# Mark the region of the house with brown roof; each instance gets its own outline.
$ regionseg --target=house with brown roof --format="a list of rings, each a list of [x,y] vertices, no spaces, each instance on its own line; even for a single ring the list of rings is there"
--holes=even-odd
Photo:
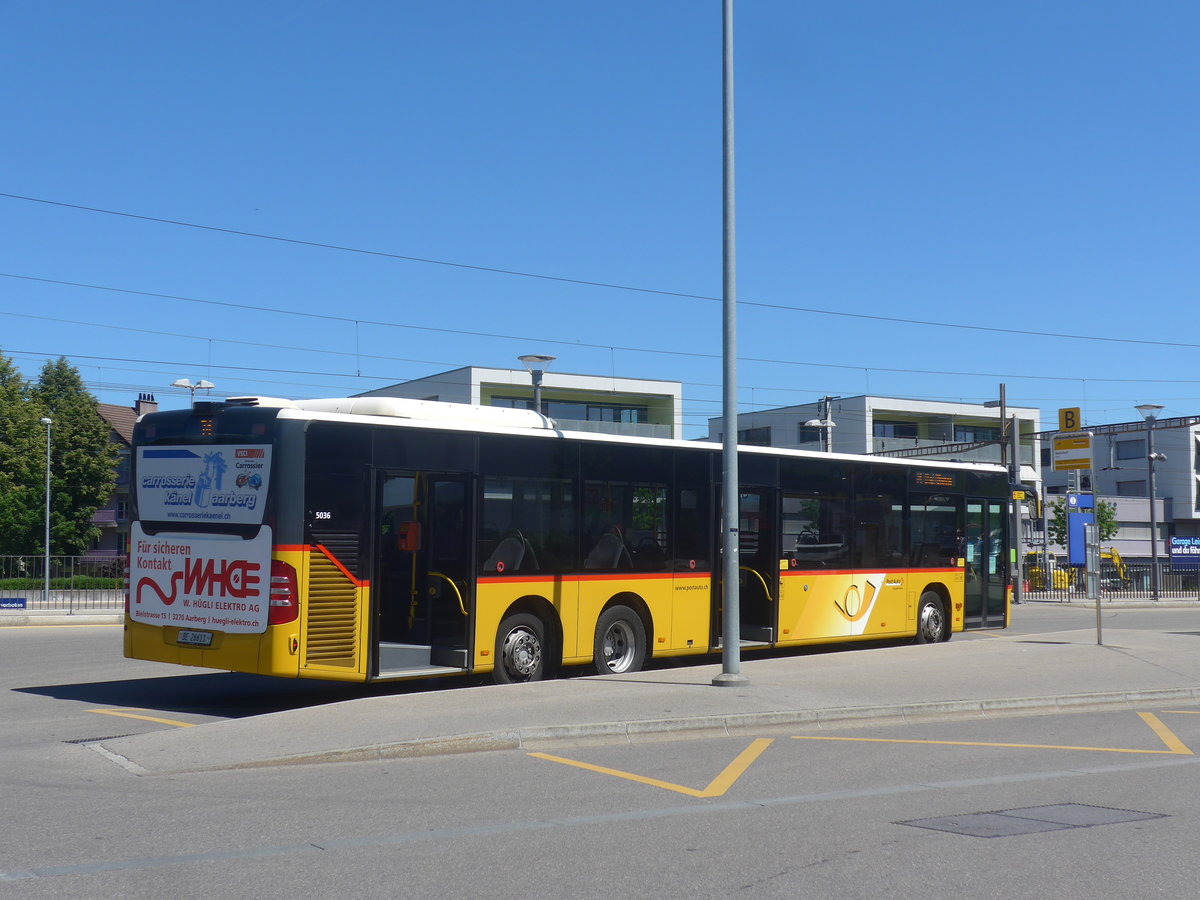
[[[92,522],[100,528],[100,536],[86,555],[90,557],[110,557],[123,555],[128,551],[130,496],[130,463],[134,424],[142,414],[157,411],[158,405],[153,394],[142,392],[133,407],[125,407],[112,404],[98,404],[98,412],[110,428],[109,441],[118,446],[119,455],[114,490],[107,504],[95,512]]]

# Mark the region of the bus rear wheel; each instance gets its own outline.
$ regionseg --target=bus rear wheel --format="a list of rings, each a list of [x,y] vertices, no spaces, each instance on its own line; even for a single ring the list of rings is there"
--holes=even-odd
[[[646,634],[642,619],[631,609],[624,606],[614,606],[604,611],[598,619],[594,644],[594,666],[598,674],[616,674],[639,671],[644,663],[646,651]]]
[[[519,613],[508,616],[503,620],[497,633],[495,656],[494,680],[499,684],[523,683],[544,680],[547,672],[547,649],[545,625],[538,617],[528,613]]]
[[[935,592],[929,591],[921,596],[918,609],[917,622],[917,630],[914,642],[918,644],[928,644],[943,641],[948,638],[948,623],[941,598]]]

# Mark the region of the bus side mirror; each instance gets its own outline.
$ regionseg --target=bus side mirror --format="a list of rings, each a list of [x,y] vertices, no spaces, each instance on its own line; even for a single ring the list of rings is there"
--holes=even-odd
[[[420,548],[420,524],[416,522],[405,522],[398,525],[396,544],[397,549],[401,552],[417,552]]]

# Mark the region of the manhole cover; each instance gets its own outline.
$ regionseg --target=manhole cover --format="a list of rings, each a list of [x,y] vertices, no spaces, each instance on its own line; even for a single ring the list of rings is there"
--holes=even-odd
[[[1071,803],[1059,804],[911,820],[894,823],[935,830],[978,837],[1000,837],[1161,818],[1163,814],[1116,809]]]

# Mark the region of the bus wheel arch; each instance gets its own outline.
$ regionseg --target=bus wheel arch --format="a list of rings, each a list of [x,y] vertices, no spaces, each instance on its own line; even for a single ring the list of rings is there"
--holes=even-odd
[[[512,604],[502,618],[496,634],[493,679],[500,684],[540,681],[553,676],[558,671],[562,641],[561,624],[551,605],[541,597],[525,597]]]
[[[916,632],[913,642],[919,644],[925,644],[949,641],[951,634],[950,605],[949,593],[943,585],[936,583],[926,586],[921,593],[917,606]]]
[[[612,597],[598,618],[593,643],[593,666],[598,674],[623,674],[640,671],[651,654],[650,637],[653,633],[652,620],[647,606],[640,596],[629,593],[623,593]]]

